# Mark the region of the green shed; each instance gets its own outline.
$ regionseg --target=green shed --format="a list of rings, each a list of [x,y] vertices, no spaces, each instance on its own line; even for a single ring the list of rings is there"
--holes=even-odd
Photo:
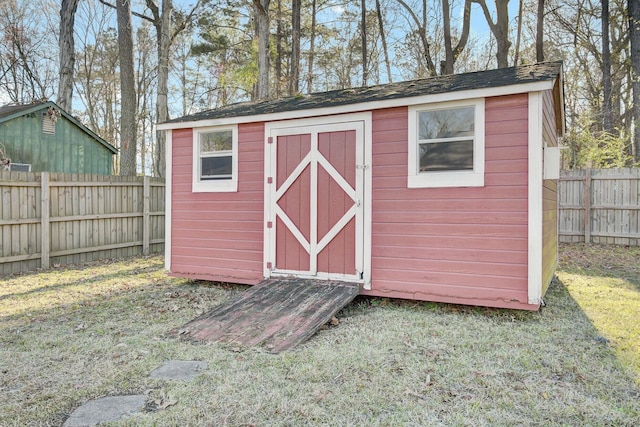
[[[22,105],[8,105],[0,107],[0,148],[11,161],[12,170],[43,172],[105,174],[113,174],[113,156],[118,153],[116,149],[53,102],[48,101]]]

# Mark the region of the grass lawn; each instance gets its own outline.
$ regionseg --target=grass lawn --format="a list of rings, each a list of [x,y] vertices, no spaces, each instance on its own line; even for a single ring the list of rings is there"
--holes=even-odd
[[[557,275],[559,279],[601,335],[610,342],[617,356],[633,373],[640,385],[640,248],[628,248],[615,246],[593,245],[561,245],[561,261]]]
[[[242,350],[215,344],[192,344],[165,334],[246,288],[166,277],[160,257],[140,258],[0,278],[0,426],[60,425],[77,406],[97,397],[145,392],[148,396],[147,410],[114,426],[294,426],[301,425],[368,426],[480,425],[638,426],[640,417],[640,249],[564,244],[558,278],[546,295],[547,306],[536,313],[439,304],[359,298],[339,313],[339,325],[323,329],[310,340],[291,351],[274,356],[259,349]],[[150,371],[170,359],[207,361],[210,368],[190,382],[150,379]]]

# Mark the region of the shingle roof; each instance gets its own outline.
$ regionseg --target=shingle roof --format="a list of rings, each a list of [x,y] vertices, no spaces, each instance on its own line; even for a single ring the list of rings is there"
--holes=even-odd
[[[42,105],[46,104],[46,102],[37,102],[39,103],[10,105],[0,106],[0,118],[3,118],[7,116],[12,115],[15,113],[20,113],[20,112],[32,109],[34,107],[38,107]]]
[[[460,74],[440,76],[430,78],[366,87],[315,93],[264,101],[251,101],[238,103],[173,119],[165,123],[174,123],[278,113],[297,110],[307,110],[311,109],[396,99],[467,90],[489,88],[546,81],[556,79],[562,71],[562,62],[548,62],[537,64]]]

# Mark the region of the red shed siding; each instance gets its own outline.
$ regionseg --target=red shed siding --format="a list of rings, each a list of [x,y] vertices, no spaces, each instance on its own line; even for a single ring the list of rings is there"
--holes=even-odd
[[[373,111],[372,289],[366,293],[374,295],[503,307],[528,308],[527,253],[528,239],[527,217],[528,94],[486,99],[485,150],[485,188],[441,188],[407,189],[407,107]]]
[[[231,193],[191,193],[193,163],[192,156],[192,129],[174,130],[172,142],[172,212],[171,271],[174,275],[212,280],[222,280],[250,284],[258,283],[263,277],[262,261],[263,257],[264,165],[264,124],[240,124],[238,130],[238,191]]]
[[[542,274],[542,295],[544,296],[548,286],[553,277],[556,268],[558,251],[557,222],[557,180],[543,180],[543,221]],[[543,110],[543,139],[549,146],[557,146],[557,134],[553,95],[551,91],[545,91],[542,96]]]

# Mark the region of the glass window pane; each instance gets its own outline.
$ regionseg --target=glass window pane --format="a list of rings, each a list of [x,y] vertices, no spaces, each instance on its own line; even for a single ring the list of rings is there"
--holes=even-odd
[[[202,153],[206,152],[227,151],[232,151],[232,130],[227,131],[222,131],[202,133],[200,135],[200,152]]]
[[[418,139],[423,140],[441,138],[448,138],[474,136],[474,106],[442,110],[425,111],[419,112],[419,122]]]
[[[232,179],[232,156],[222,156],[220,157],[211,157],[201,158],[201,180],[214,179]]]
[[[420,172],[431,171],[468,170],[473,170],[473,140],[419,144]]]

